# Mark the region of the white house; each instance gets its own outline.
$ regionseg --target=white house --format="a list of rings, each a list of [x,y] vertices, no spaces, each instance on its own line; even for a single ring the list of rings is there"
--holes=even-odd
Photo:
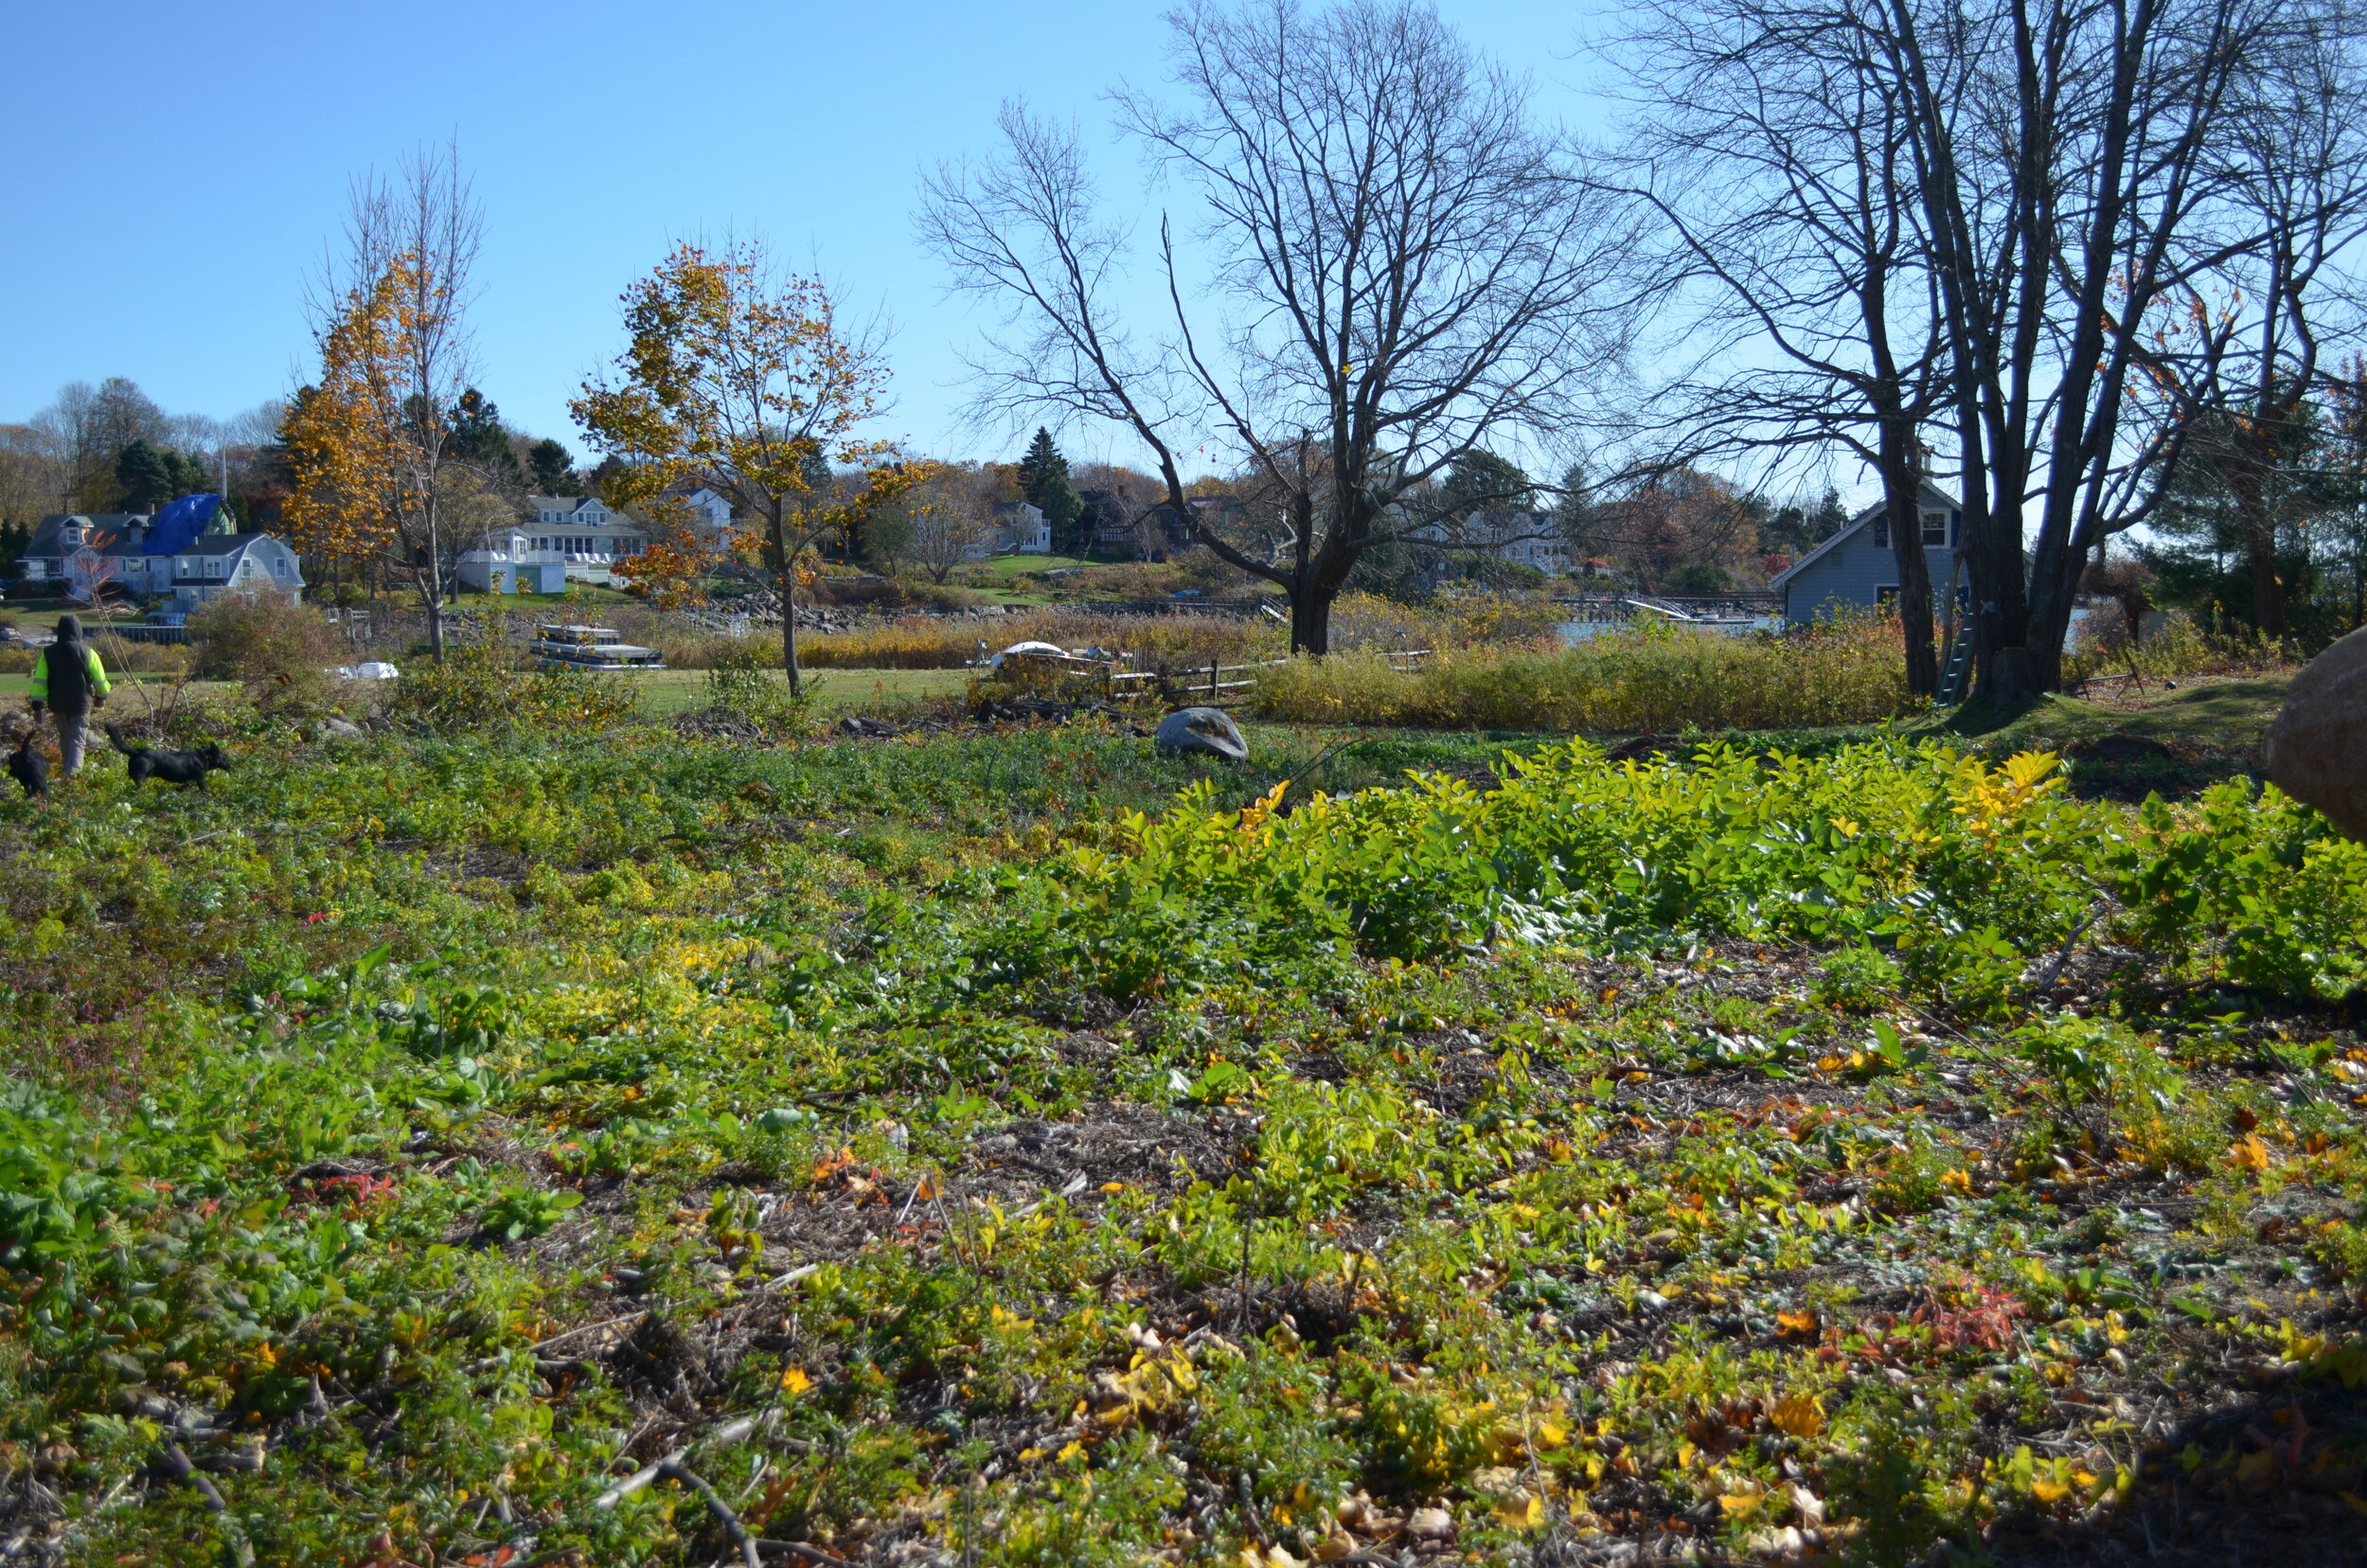
[[[1572,550],[1553,511],[1525,509],[1481,510],[1470,515],[1466,524],[1467,545],[1510,562],[1530,567],[1550,578],[1567,574],[1572,568]]]
[[[1837,610],[1871,608],[1893,600],[1898,593],[1898,574],[1885,505],[1878,503],[1855,516],[1846,526],[1771,579],[1770,587],[1784,594],[1784,617],[1798,624]],[[1959,565],[1961,511],[1955,499],[1927,482],[1918,495],[1918,527],[1936,605],[1945,596],[1951,578],[1966,591]]]
[[[992,508],[994,530],[993,553],[1049,554],[1051,550],[1050,529],[1041,509],[1024,501],[995,503]]]
[[[211,505],[191,511],[177,503],[166,513],[50,514],[38,525],[21,563],[22,580],[29,584],[50,584],[70,597],[90,601],[112,590],[133,598],[159,598],[166,614],[185,614],[223,592],[270,592],[299,603],[304,583],[295,551],[270,534],[197,531],[227,524],[229,514]]]
[[[727,498],[707,488],[697,488],[673,498],[696,516],[708,532],[719,534],[732,526],[733,507]]]
[[[168,613],[187,614],[225,594],[267,594],[284,598],[289,604],[300,603],[304,583],[296,552],[277,537],[262,533],[201,536],[171,556],[156,558],[170,562],[171,580],[170,597],[161,608]]]
[[[536,547],[536,542],[546,537],[535,526],[523,524],[489,531],[477,547],[462,552],[455,563],[455,572],[463,585],[475,591],[500,593],[564,593],[569,571],[567,558],[556,549]]]
[[[613,563],[641,552],[648,544],[648,532],[632,517],[614,511],[596,496],[527,496],[525,519],[507,530],[494,530],[481,550],[469,552],[462,558],[463,581],[481,577],[489,587],[496,565],[542,567],[555,562],[561,566],[564,579],[603,583],[610,581]]]
[[[47,514],[36,526],[20,561],[21,581],[53,586],[69,597],[89,601],[105,583],[118,584],[123,594],[138,597],[169,590],[170,561],[158,561],[145,553],[144,537],[151,516],[140,513]]]
[[[1486,555],[1538,570],[1549,578],[1564,575],[1572,569],[1574,556],[1553,512],[1514,508],[1478,509],[1468,515],[1458,533],[1443,520],[1423,524],[1413,532],[1416,540],[1434,548]]]

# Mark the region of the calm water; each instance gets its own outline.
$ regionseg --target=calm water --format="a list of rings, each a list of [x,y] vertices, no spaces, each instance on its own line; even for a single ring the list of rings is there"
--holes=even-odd
[[[1563,623],[1558,629],[1558,634],[1564,646],[1573,646],[1606,633],[1627,629],[1631,623],[1628,621],[1596,621],[1575,619]],[[1742,635],[1750,633],[1773,630],[1782,625],[1780,617],[1765,616],[1746,622],[1734,622],[1714,629],[1729,635]],[[1704,633],[1714,630],[1704,627]]]

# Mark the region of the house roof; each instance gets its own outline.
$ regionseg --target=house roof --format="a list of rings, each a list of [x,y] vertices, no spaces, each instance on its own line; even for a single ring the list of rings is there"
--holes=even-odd
[[[48,514],[37,525],[24,553],[27,557],[60,558],[67,553],[59,539],[69,525],[78,525],[89,530],[85,543],[101,553],[109,553],[109,546],[128,541],[133,525],[146,523],[146,513],[97,513],[89,514]],[[133,549],[123,553],[138,553]]]
[[[266,541],[277,542],[275,536],[261,531],[239,534],[202,536],[184,548],[173,553],[177,555],[203,556],[231,556],[241,552],[253,544]]]
[[[598,503],[598,496],[552,496],[529,494],[526,498],[528,508],[535,510],[555,509],[570,512],[579,509],[588,503]]]
[[[1865,508],[1832,536],[1816,546],[1769,580],[1769,589],[1781,591],[1793,577],[1840,547],[1878,518],[1884,504],[1878,502]],[[1956,499],[1927,481],[1919,487],[1918,501],[1933,500],[1952,512],[1959,508]]]

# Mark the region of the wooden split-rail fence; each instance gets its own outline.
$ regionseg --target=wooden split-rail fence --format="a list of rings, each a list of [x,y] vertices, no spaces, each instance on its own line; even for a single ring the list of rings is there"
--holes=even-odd
[[[1214,661],[1203,669],[1174,673],[1166,678],[1163,693],[1171,700],[1188,700],[1197,705],[1219,706],[1245,702],[1259,685],[1257,671],[1290,663],[1288,659],[1276,659],[1229,666]],[[1419,669],[1432,650],[1391,650],[1384,655],[1394,668],[1408,674]],[[1158,682],[1159,676],[1146,671],[1139,675],[1120,675],[1112,679]],[[1162,689],[1154,685],[1141,689],[1151,691]]]

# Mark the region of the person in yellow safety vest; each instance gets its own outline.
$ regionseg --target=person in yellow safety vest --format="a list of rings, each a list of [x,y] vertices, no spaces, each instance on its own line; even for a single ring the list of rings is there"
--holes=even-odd
[[[82,641],[79,617],[70,614],[59,617],[56,641],[37,657],[30,680],[30,708],[37,717],[45,705],[52,713],[58,736],[63,775],[69,778],[79,774],[83,758],[87,718],[94,708],[103,706],[111,686],[98,653]]]

